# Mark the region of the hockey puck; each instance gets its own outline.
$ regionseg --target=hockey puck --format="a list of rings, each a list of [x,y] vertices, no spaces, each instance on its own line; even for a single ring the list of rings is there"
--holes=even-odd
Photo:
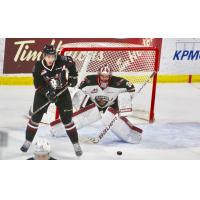
[[[121,155],[120,156],[122,155],[122,151],[117,151],[117,155]]]

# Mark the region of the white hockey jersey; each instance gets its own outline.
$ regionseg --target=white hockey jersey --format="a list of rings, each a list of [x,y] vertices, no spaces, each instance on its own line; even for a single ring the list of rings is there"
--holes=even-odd
[[[105,108],[110,106],[114,104],[117,100],[118,95],[123,92],[134,92],[135,90],[134,85],[128,81],[126,79],[114,76],[111,77],[106,88],[104,88],[100,87],[99,76],[97,75],[90,75],[86,77],[85,77],[84,81],[81,83],[79,89],[80,89],[86,94],[90,96],[90,100],[96,104],[99,108]]]

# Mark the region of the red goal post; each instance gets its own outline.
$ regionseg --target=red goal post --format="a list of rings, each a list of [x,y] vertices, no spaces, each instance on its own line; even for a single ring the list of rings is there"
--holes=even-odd
[[[136,93],[142,85],[146,83],[148,86],[145,85],[145,88],[148,88],[148,92],[149,96],[145,96],[144,92],[142,90],[140,94],[136,95],[139,96],[144,95],[143,100],[140,100],[139,104],[144,100],[144,107],[148,107],[145,109],[148,114],[147,119],[150,123],[154,121],[154,113],[156,92],[157,78],[157,73],[159,69],[159,50],[154,47],[63,47],[60,52],[61,55],[67,55],[72,57],[76,64],[77,69],[79,72],[79,84],[87,74],[95,74],[100,66],[107,64],[111,67],[114,75],[123,77],[127,79],[135,85],[136,85]],[[139,111],[143,112],[142,105]],[[133,114],[135,109],[134,108],[134,102],[133,105]],[[152,73],[154,76],[151,78]]]

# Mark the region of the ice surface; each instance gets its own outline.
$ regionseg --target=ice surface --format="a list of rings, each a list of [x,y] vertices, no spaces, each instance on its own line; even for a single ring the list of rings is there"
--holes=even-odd
[[[82,159],[168,159],[200,159],[200,108],[199,104],[200,100],[200,84],[158,84],[155,112],[156,121],[152,124],[140,123],[138,126],[144,130],[143,139],[140,144],[135,145],[124,143],[117,138],[111,131],[103,139],[99,145],[81,144],[84,152]],[[24,141],[25,130],[27,121],[23,116],[28,110],[32,103],[34,92],[34,88],[30,86],[0,86],[0,131],[4,131],[8,133],[8,146],[0,148],[0,153],[1,159],[25,159],[32,156],[32,148],[27,154],[21,153],[19,149]],[[58,138],[51,137],[49,125],[41,125],[37,134],[36,138],[41,137],[47,138],[50,141],[52,149],[52,156],[59,159],[77,159],[74,154],[72,145],[69,141],[68,137]],[[85,135],[93,136],[99,132],[101,128],[101,123],[98,122],[80,130],[79,131],[80,136]],[[118,156],[116,153],[118,150],[123,152],[122,156]],[[131,117],[131,121],[135,121]]]

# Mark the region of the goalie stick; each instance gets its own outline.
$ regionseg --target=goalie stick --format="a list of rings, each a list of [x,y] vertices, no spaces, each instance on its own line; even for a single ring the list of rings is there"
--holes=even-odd
[[[150,82],[150,80],[154,77],[157,72],[155,71],[153,71],[153,72],[148,78],[137,92],[136,95],[140,93],[146,85],[146,84]],[[135,96],[134,97],[135,99]]]
[[[88,143],[91,144],[95,144],[99,143],[102,138],[103,138],[106,133],[107,135],[107,133],[111,128],[114,124],[115,122],[118,118],[118,114],[115,114],[115,115],[108,125],[95,137],[85,137],[87,138],[81,137],[82,142]]]

